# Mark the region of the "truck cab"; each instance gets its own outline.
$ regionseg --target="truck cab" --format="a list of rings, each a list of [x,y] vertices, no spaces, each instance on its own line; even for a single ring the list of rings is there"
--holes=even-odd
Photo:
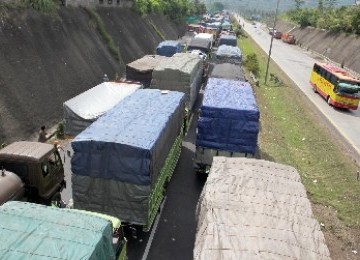
[[[50,205],[52,201],[60,200],[60,192],[65,187],[64,170],[60,155],[56,147],[50,144],[35,142],[22,141],[18,142],[15,142],[7,146],[0,150],[0,168],[6,175],[8,171],[18,176],[24,184],[25,189],[24,196],[21,200],[29,201],[47,205]],[[0,182],[0,189],[5,185],[5,182]]]

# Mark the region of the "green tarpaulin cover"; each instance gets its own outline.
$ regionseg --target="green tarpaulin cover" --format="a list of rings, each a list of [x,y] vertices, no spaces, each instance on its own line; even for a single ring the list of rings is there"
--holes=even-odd
[[[115,254],[112,245],[112,226],[110,221],[101,218],[77,211],[73,211],[70,209],[60,209],[31,203],[11,201],[4,204],[0,207],[0,259],[72,259],[115,259]]]

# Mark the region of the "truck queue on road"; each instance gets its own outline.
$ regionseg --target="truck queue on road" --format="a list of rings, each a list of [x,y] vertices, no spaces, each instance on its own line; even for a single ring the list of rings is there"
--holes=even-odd
[[[240,199],[228,200],[231,209],[249,206],[240,198],[247,195],[246,203],[253,203],[254,189],[265,189],[261,195],[276,194],[274,187],[249,187],[244,179],[253,177],[237,175],[238,171],[252,164],[265,164],[249,158],[225,158],[234,157],[257,157],[260,114],[251,84],[247,81],[241,65],[243,56],[227,19],[223,15],[221,23],[212,22],[208,25],[189,26],[188,30],[196,30],[201,35],[190,40],[188,45],[182,46],[175,41],[165,41],[159,45],[155,55],[147,55],[126,65],[126,82],[109,82],[64,103],[65,130],[71,137],[71,181],[74,210],[57,209],[29,204],[14,204],[6,201],[18,200],[20,195],[9,191],[1,202],[0,219],[9,213],[24,209],[15,216],[20,222],[35,210],[42,211],[44,216],[53,216],[55,211],[62,219],[75,218],[84,219],[92,225],[100,225],[94,234],[90,234],[93,230],[86,231],[84,241],[91,238],[97,245],[93,248],[85,248],[81,259],[125,259],[126,249],[126,240],[120,231],[121,227],[108,219],[112,217],[129,225],[141,225],[146,232],[150,230],[166,194],[166,189],[181,155],[182,141],[192,118],[197,127],[194,157],[194,169],[209,174],[209,180],[199,201],[197,216],[198,224],[194,249],[194,259],[231,259],[238,259],[239,250],[247,250],[247,256],[259,256],[257,252],[265,250],[268,256],[281,255],[280,251],[272,252],[272,245],[263,240],[271,225],[255,231],[248,229],[249,235],[243,234],[243,224],[257,228],[251,221],[236,221],[241,215],[228,215],[230,208],[216,208],[217,219],[213,209],[207,203],[209,189],[224,191],[214,205],[234,196]],[[6,161],[11,156],[6,154],[12,145],[0,150],[0,166],[4,168],[0,181],[1,186],[5,175],[18,180],[14,187],[25,189],[21,194],[43,194],[31,181],[36,178],[50,179],[57,174],[63,177],[57,179],[55,192],[47,193],[45,204],[52,204],[63,187],[64,174],[62,162],[55,146],[46,143],[48,151],[35,148],[38,144],[29,144],[29,150],[11,151],[20,158],[10,163]],[[328,259],[328,252],[320,229],[312,218],[311,209],[306,208],[306,218],[315,228],[311,230],[318,236],[312,241],[307,241],[300,227],[292,225],[296,217],[287,215],[287,220],[280,214],[275,217],[286,223],[275,227],[288,229],[284,243],[285,255],[296,258],[319,256]],[[54,236],[63,236],[61,225],[69,225],[65,220],[45,225],[50,230],[59,230]],[[121,246],[112,242],[110,229],[116,226]],[[260,223],[265,211],[254,211],[247,215]],[[47,247],[39,247],[39,252],[51,258],[56,256]],[[268,201],[266,207],[285,212],[275,201]],[[274,176],[261,168],[261,175],[272,183]],[[227,246],[222,248],[214,237],[222,237]],[[35,154],[29,167],[25,162],[31,152]],[[267,240],[281,239],[281,231],[273,237],[268,235]],[[244,188],[238,190],[223,188],[229,184]],[[232,166],[230,174],[225,166],[218,165],[220,161]],[[275,164],[265,163],[275,170],[284,167]],[[4,252],[4,257],[14,253],[14,247],[9,245],[12,249]],[[36,226],[38,219],[34,218],[29,222],[28,226]],[[233,236],[238,246],[233,247],[228,236]],[[306,207],[310,206],[304,192],[302,200]],[[78,259],[77,252],[66,252],[74,259]],[[27,254],[35,248],[22,245]],[[219,220],[224,218],[232,219],[226,225]],[[296,242],[300,244],[295,248],[285,246]],[[37,172],[30,179],[30,169]],[[297,209],[295,194],[291,199]],[[45,202],[42,196],[34,202]],[[234,223],[238,225],[233,229],[228,227]],[[95,215],[100,214],[92,219],[88,213]],[[36,230],[28,233],[37,236]],[[222,34],[222,23],[226,25]],[[317,252],[316,243],[321,244]],[[310,254],[305,248],[312,248]],[[297,178],[297,187],[301,188]],[[253,170],[253,175],[260,172]],[[39,237],[38,243],[44,241]],[[212,168],[214,160],[216,167]],[[57,173],[52,173],[56,167]],[[275,176],[281,179],[285,176]],[[209,253],[213,249],[215,254]],[[39,151],[45,154],[40,156]]]

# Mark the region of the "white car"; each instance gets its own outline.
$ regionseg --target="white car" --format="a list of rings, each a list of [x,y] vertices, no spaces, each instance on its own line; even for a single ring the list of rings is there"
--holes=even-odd
[[[191,51],[188,52],[194,54],[201,56],[200,57],[204,62],[207,58],[207,55],[199,50],[193,50]]]

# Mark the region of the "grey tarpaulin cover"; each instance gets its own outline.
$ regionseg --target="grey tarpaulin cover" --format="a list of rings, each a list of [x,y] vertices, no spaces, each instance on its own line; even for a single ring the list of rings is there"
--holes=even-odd
[[[211,50],[211,41],[210,39],[202,38],[197,38],[195,37],[191,39],[187,48],[189,51],[192,50],[196,49],[200,50],[205,53],[208,54]]]
[[[82,93],[67,101],[63,105],[63,111],[65,123],[65,134],[73,136],[77,135],[108,110],[114,106],[120,101],[140,88],[142,88],[141,84],[122,83],[110,82],[104,82]]]
[[[118,217],[122,220],[136,224],[145,224],[147,211],[149,197],[170,150],[175,140],[180,133],[184,118],[184,94],[176,91],[164,92],[153,89],[140,89],[114,107],[75,138],[71,143],[74,153],[71,161],[74,208],[91,209]]]
[[[161,63],[155,68],[153,72],[153,76],[150,87],[158,89],[180,91],[186,94],[186,104],[189,109],[192,108],[197,98],[202,81],[203,69],[203,63],[199,55],[195,55],[190,53],[178,53],[171,57],[170,57],[165,61]]]
[[[149,87],[152,77],[152,73],[155,67],[157,66],[168,58],[168,57],[157,55],[145,55],[145,56],[132,62],[127,64],[126,67],[126,79],[131,80],[139,81],[143,83],[145,87]]]
[[[70,209],[63,209],[23,202],[10,201],[4,204],[0,208],[0,259],[83,259],[104,260],[115,259],[115,254],[112,243],[112,225],[110,221],[81,212],[77,212]]]
[[[200,196],[196,211],[197,227],[193,256],[197,260],[227,260],[250,259],[300,259],[307,260],[330,259],[329,251],[325,243],[325,239],[318,222],[314,218],[306,192],[297,171],[292,167],[262,160],[242,158],[215,157],[206,183]]]
[[[240,48],[238,47],[226,45],[222,45],[218,47],[218,48],[215,56],[217,60],[217,62],[228,62],[232,63],[239,64],[242,62],[242,54]]]
[[[221,35],[218,41],[218,46],[225,45],[233,46],[237,46],[237,37],[234,35],[228,35],[225,34]]]
[[[247,82],[216,78],[209,78],[205,91],[203,102],[200,111],[200,116],[198,122],[196,145],[202,147],[233,152],[248,153],[255,154],[257,146],[257,141],[259,129],[259,120],[260,114],[254,94],[250,84]]]
[[[229,79],[233,80],[246,81],[245,74],[241,66],[239,65],[228,63],[223,63],[219,64],[214,64],[210,67],[210,71],[209,73],[211,78],[220,78]]]

